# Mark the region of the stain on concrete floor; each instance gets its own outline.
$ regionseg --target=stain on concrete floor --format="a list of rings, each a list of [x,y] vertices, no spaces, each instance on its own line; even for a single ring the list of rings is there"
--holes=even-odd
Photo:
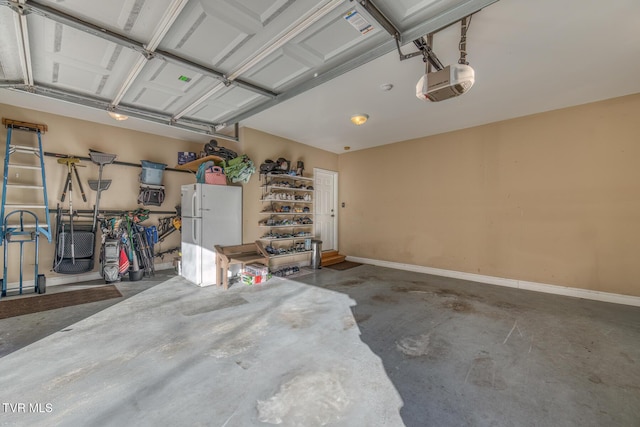
[[[527,425],[636,426],[640,416],[640,346],[640,309],[549,295],[365,265],[346,271],[321,270],[293,281],[280,278],[261,288],[198,289],[173,282],[153,293],[144,294],[74,324],[66,324],[63,331],[3,358],[5,392],[16,398],[51,399],[57,411],[47,418],[9,416],[7,420],[35,425],[68,424],[173,424],[241,426],[270,424],[289,425],[391,426],[458,425]],[[54,362],[36,373],[26,367],[45,358]],[[323,397],[317,402],[308,401],[310,388],[317,389]],[[213,310],[196,302],[208,294]],[[49,394],[39,386],[54,383],[56,394]],[[229,300],[218,307],[213,293]],[[135,334],[122,341],[123,331],[139,330]],[[86,349],[85,353],[72,352],[78,348]]]

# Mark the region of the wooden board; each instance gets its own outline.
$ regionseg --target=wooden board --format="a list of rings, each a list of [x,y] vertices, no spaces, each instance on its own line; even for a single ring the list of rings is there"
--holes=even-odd
[[[218,156],[211,155],[180,165],[176,165],[174,169],[189,171],[196,172],[201,164],[208,161],[213,161],[217,165],[225,159]]]
[[[19,129],[22,130],[35,132],[39,130],[42,133],[47,132],[48,128],[46,124],[40,124],[25,122],[4,118],[2,118],[2,124],[6,127],[11,127],[15,129]]]

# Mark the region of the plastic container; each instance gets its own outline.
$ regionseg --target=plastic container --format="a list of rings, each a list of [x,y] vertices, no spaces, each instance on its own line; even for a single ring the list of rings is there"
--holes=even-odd
[[[140,175],[140,181],[145,184],[158,185],[162,185],[162,180],[163,172],[167,165],[165,164],[152,162],[144,160],[141,160],[142,167],[142,171]]]
[[[134,270],[131,267],[128,272],[129,274],[129,280],[132,281],[138,281],[142,279],[144,275],[144,269]]]

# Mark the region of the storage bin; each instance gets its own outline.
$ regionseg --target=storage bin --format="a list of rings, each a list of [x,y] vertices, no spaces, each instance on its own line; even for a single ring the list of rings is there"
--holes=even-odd
[[[161,185],[162,181],[163,172],[167,165],[165,164],[152,162],[144,160],[141,160],[142,168],[142,172],[140,175],[140,181],[145,184],[157,185]]]

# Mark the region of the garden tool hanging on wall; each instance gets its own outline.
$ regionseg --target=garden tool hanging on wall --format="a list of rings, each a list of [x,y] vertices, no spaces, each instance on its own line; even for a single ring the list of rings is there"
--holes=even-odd
[[[103,180],[102,177],[103,168],[105,165],[113,163],[117,156],[118,155],[99,152],[94,150],[90,150],[89,153],[92,162],[99,165],[99,175],[98,180],[89,180],[89,185],[92,190],[97,191],[96,202],[94,207],[94,211],[92,227],[92,231],[96,232],[97,220],[99,213],[99,208],[101,192],[108,189],[111,184],[112,180]]]
[[[58,163],[67,165],[68,172],[64,189],[60,201],[64,202],[67,192],[72,192],[72,172],[74,174],[84,202],[88,201],[87,200],[85,192],[76,167],[86,167],[80,164],[80,159],[75,157],[67,157],[65,158],[59,158]]]
[[[73,189],[73,175],[75,175],[82,197],[85,202],[87,201],[77,170],[76,166],[85,166],[83,165],[79,165],[80,159],[73,157],[68,157],[64,158],[61,158],[57,160],[59,164],[66,164],[68,172],[65,185],[61,197],[61,202],[64,202],[68,192],[69,197],[70,239],[70,247],[72,264],[75,264],[75,251],[74,228],[73,222],[74,216],[72,197]]]

